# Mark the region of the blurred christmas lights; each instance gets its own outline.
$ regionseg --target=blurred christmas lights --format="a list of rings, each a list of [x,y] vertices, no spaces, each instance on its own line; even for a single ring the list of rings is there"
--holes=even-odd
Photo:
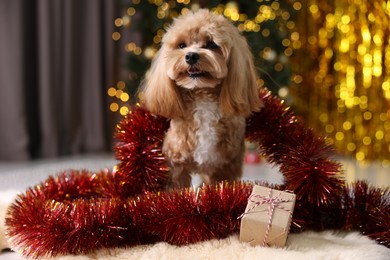
[[[111,112],[118,112],[123,116],[127,115],[127,114],[129,110],[130,104],[128,104],[129,98],[130,100],[130,95],[126,92],[123,90],[127,87],[126,86],[124,81],[121,81],[117,82],[116,86],[111,86],[107,91],[108,96],[112,97],[114,99],[113,100],[110,105],[109,108]]]
[[[295,88],[295,104],[300,111],[304,111],[308,125],[315,127],[319,130],[323,129],[328,135],[328,142],[333,143],[339,151],[353,155],[358,161],[363,162],[368,159],[379,159],[385,167],[390,164],[390,57],[390,1],[378,0],[371,1],[351,0],[332,1],[318,0],[310,0],[305,7],[305,18],[301,20],[301,26],[306,26],[304,32],[305,46],[296,58],[301,60],[306,59],[304,65],[296,68],[298,74],[304,75],[304,83]]]

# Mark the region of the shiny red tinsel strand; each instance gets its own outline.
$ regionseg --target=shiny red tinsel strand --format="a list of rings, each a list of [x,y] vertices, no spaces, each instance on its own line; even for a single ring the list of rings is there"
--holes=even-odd
[[[165,118],[153,116],[148,112],[139,107],[135,107],[117,126],[115,137],[118,141],[114,147],[116,158],[120,161],[116,174],[115,172],[119,192],[122,197],[126,197],[142,193],[146,191],[161,190],[165,185],[169,170],[161,150],[163,140],[166,131],[169,125],[169,121]]]
[[[168,170],[161,149],[163,138],[169,123],[166,119],[154,116],[137,106],[118,126],[115,135],[119,142],[115,145],[116,157],[120,162],[115,172],[105,171],[95,173],[74,171],[66,172],[55,178],[51,177],[41,184],[26,191],[9,207],[6,220],[7,231],[13,247],[26,256],[33,257],[53,256],[64,254],[83,254],[102,248],[133,245],[163,241],[178,245],[202,241],[212,238],[223,238],[239,230],[239,222],[237,218],[244,210],[253,184],[240,182],[234,183],[222,182],[215,186],[203,186],[200,190],[186,189],[161,192],[168,177]],[[389,190],[369,187],[365,181],[347,187],[340,178],[340,165],[329,158],[333,150],[325,143],[324,138],[316,136],[313,131],[305,129],[303,125],[283,103],[266,90],[262,90],[260,96],[265,104],[264,108],[249,119],[247,126],[247,138],[257,144],[271,163],[278,164],[285,178],[285,185],[276,188],[293,190],[297,195],[297,203],[294,211],[292,231],[297,232],[308,229],[329,229],[358,230],[368,235],[384,245],[390,247],[389,220],[390,201]]]
[[[374,239],[379,243],[384,245],[390,248],[390,191],[389,187],[383,189],[371,186],[366,181],[358,181],[345,187],[344,195],[343,212],[345,216],[342,218],[344,221],[343,229],[348,230],[358,230]]]
[[[67,254],[85,254],[100,248],[105,248],[143,244],[158,241],[164,241],[178,245],[193,243],[213,238],[223,238],[239,230],[239,221],[237,217],[243,212],[252,189],[252,184],[241,182],[231,183],[223,182],[215,186],[204,186],[198,189],[182,189],[169,192],[149,192],[134,198],[106,198],[106,195],[83,180],[99,180],[96,184],[103,182],[113,174],[107,171],[95,173],[73,171],[70,173],[64,173],[56,178],[50,178],[45,182],[30,189],[26,193],[19,196],[16,201],[9,207],[6,221],[11,242],[17,251],[28,257],[48,257]],[[83,189],[89,190],[88,195],[78,196]],[[75,189],[72,184],[82,184]],[[58,196],[59,191],[62,195]]]
[[[280,169],[284,176],[286,188],[295,192],[297,196],[298,200],[306,201],[311,204],[321,206],[337,199],[338,194],[340,194],[344,183],[340,175],[341,172],[339,163],[328,159],[333,152],[331,146],[326,144],[324,138],[315,135],[312,130],[306,129],[289,108],[285,106],[281,100],[274,96],[266,89],[260,90],[260,96],[265,106],[258,112],[253,114],[249,119],[247,125],[247,138],[258,145],[270,162],[275,164],[280,165]]]

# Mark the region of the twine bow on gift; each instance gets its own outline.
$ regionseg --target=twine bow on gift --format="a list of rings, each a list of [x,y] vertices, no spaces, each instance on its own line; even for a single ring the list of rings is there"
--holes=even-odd
[[[269,191],[268,196],[261,195],[257,194],[252,194],[249,198],[248,200],[254,204],[252,207],[238,217],[238,219],[242,218],[247,214],[251,213],[252,210],[259,206],[266,204],[268,204],[268,223],[262,244],[262,246],[265,246],[268,238],[272,223],[272,219],[274,214],[274,209],[277,208],[281,209],[289,213],[291,218],[292,212],[291,210],[280,205],[282,203],[290,202],[294,200],[294,196],[293,196],[289,199],[283,199],[279,197],[283,194],[281,190],[275,197],[272,197],[272,189],[269,189]],[[288,192],[292,193],[290,191],[286,191],[284,192]]]

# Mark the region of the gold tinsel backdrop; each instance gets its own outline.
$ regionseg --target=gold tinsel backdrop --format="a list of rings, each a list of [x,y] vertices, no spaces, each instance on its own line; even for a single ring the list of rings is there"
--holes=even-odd
[[[303,6],[298,23],[302,45],[299,51],[295,52],[293,64],[293,69],[302,82],[293,86],[294,106],[298,114],[303,115],[308,126],[313,127],[319,132],[326,134],[329,142],[334,144],[341,153],[351,155],[361,162],[369,160],[378,160],[385,166],[390,164],[390,23],[390,1],[378,0],[365,1],[361,0],[311,0],[302,2]]]

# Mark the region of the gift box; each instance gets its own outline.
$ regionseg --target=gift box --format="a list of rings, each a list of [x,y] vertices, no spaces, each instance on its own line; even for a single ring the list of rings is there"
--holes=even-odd
[[[281,191],[260,186],[255,185],[251,195],[248,200],[248,203],[245,212],[241,215],[240,238],[240,242],[247,242],[252,245],[284,247],[287,239],[291,222],[293,211],[295,204],[296,197],[293,193],[286,191]]]

